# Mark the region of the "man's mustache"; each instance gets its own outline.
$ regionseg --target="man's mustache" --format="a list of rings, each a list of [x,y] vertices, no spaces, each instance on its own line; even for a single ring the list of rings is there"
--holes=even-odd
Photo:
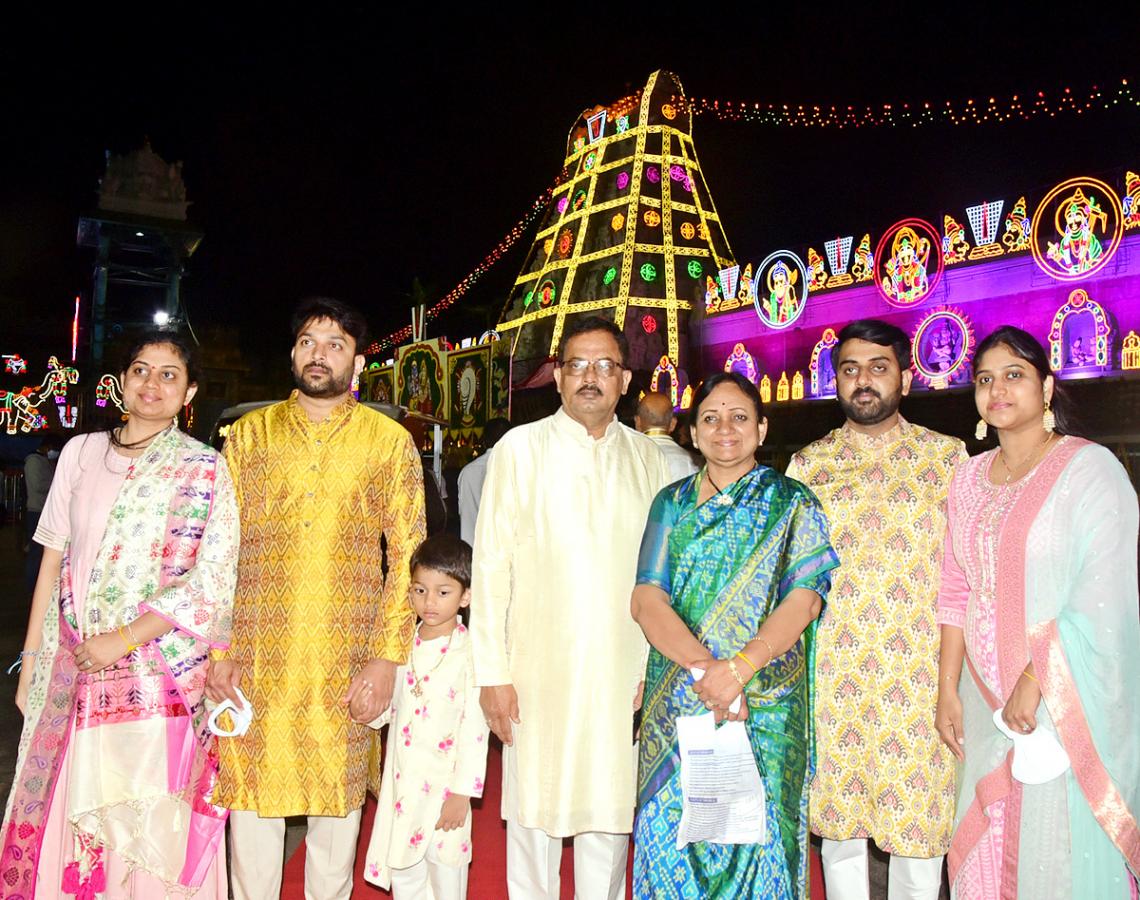
[[[592,393],[600,396],[602,393],[599,388],[594,385],[584,385],[583,387],[579,388],[576,394]]]

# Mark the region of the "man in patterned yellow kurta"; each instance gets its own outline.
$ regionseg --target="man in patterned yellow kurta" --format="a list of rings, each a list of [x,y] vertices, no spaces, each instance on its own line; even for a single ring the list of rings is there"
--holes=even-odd
[[[786,474],[808,485],[818,495],[830,522],[832,542],[841,560],[817,638],[817,772],[811,790],[811,830],[823,837],[822,854],[828,900],[868,898],[867,839],[892,855],[888,878],[890,900],[935,900],[939,894],[943,857],[951,841],[954,807],[953,760],[933,729],[937,692],[939,633],[935,615],[945,523],[945,500],[954,465],[966,456],[963,442],[904,421],[897,408],[910,386],[910,341],[899,328],[873,320],[861,320],[845,327],[833,352],[838,398],[847,423],[795,454]]]
[[[230,697],[239,685],[253,706],[255,719],[245,736],[220,739],[221,772],[217,803],[231,807],[231,868],[235,899],[276,900],[280,893],[285,816],[307,815],[306,897],[348,898],[352,888],[352,868],[367,776],[370,733],[366,726],[350,720],[346,700],[362,690],[374,699],[359,721],[370,721],[390,702],[396,666],[406,661],[415,620],[408,598],[408,559],[425,534],[422,467],[410,434],[389,418],[354,402],[350,385],[363,366],[364,322],[359,313],[335,300],[305,302],[294,316],[293,372],[298,389],[288,400],[250,413],[233,425],[224,449],[239,499],[242,537],[231,649],[215,656],[209,680],[213,698]],[[385,540],[387,579],[383,569],[382,536]]]

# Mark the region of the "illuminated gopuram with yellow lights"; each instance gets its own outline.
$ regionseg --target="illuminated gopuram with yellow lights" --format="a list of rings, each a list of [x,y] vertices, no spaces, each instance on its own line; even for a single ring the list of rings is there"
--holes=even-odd
[[[700,167],[692,137],[692,112],[678,77],[663,70],[653,73],[644,88],[607,106],[585,110],[575,123],[567,141],[565,177],[551,197],[526,260],[501,315],[498,330],[513,346],[515,382],[523,379],[554,352],[569,318],[588,313],[613,319],[626,332],[631,348],[630,368],[651,371],[667,356],[673,365],[683,366],[687,355],[690,311],[703,309],[710,280],[733,265],[732,254]]]

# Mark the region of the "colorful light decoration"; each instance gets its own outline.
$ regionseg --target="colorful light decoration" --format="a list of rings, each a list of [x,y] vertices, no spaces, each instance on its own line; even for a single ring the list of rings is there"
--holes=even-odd
[[[1122,200],[1122,209],[1124,216],[1124,224],[1126,231],[1140,226],[1140,175],[1130,170],[1125,175],[1125,195]]]
[[[694,225],[690,222],[685,222],[681,224],[679,231],[682,237],[686,240],[690,240],[695,236],[696,230]]]
[[[971,248],[970,243],[966,240],[964,227],[951,216],[946,214],[944,220],[942,243],[943,260],[945,265],[952,265],[964,262],[969,258],[969,253]]]
[[[703,268],[700,262],[695,259],[691,259],[688,263],[686,269],[689,276],[694,279],[699,279],[703,273]]]
[[[776,402],[787,402],[790,396],[790,387],[786,372],[787,371],[783,371],[777,385],[776,398]]]
[[[27,369],[27,362],[18,354],[7,354],[2,356],[5,361],[5,371],[10,374],[24,374]]]
[[[691,384],[686,386],[682,394],[680,405],[680,410],[684,411],[690,409],[692,404],[692,396],[693,390]]]
[[[997,232],[1004,204],[1003,200],[985,202],[967,208],[967,217],[970,223],[976,247],[969,254],[969,260],[985,259],[1003,254],[1002,244],[997,242]]]
[[[1055,371],[1093,367],[1106,368],[1109,360],[1112,327],[1105,309],[1089,296],[1085,289],[1077,288],[1071,292],[1065,304],[1060,307],[1054,316],[1049,334],[1050,366]],[[1090,315],[1094,323],[1091,335],[1094,347],[1092,352],[1074,346],[1080,339],[1080,335],[1068,342],[1066,326],[1069,320]],[[1066,350],[1070,358],[1065,360]]]
[[[967,372],[975,344],[972,322],[960,311],[952,307],[940,307],[930,312],[921,320],[912,337],[912,367],[921,381],[933,389],[942,389],[963,378]]]
[[[76,425],[78,414],[78,407],[70,405],[62,405],[57,407],[58,416],[61,426],[66,429],[73,429]]]
[[[538,291],[539,302],[541,307],[548,307],[555,301],[557,294],[557,290],[553,282],[548,279],[539,286]]]
[[[41,429],[46,426],[46,421],[32,402],[34,389],[24,387],[20,392],[0,391],[0,423],[4,423],[7,435],[15,435],[19,431],[26,433]]]
[[[74,305],[73,321],[71,331],[71,362],[74,364],[77,360],[77,352],[79,325],[80,296],[76,294]]]
[[[743,342],[737,342],[726,359],[724,365],[724,372],[738,372],[746,377],[755,384],[757,379],[758,369],[754,357],[745,348]]]
[[[835,330],[829,327],[824,330],[820,340],[814,345],[809,366],[811,393],[812,397],[835,397],[835,373],[831,364],[830,351],[838,342]]]
[[[624,171],[619,173],[616,179],[616,185],[619,191],[624,191],[629,186],[630,180],[629,172]]]
[[[1017,252],[1029,249],[1030,241],[1031,221],[1027,213],[1026,196],[1021,196],[1007,216],[1005,222],[1005,228],[1002,238],[1002,242],[1008,252]]]
[[[1122,370],[1136,370],[1140,369],[1140,338],[1135,331],[1129,331],[1122,343],[1121,366]]]
[[[605,272],[603,278],[603,283],[608,286],[615,280],[617,273],[616,268],[611,266]]]
[[[804,378],[802,372],[798,370],[794,372],[791,387],[791,397],[792,401],[804,399]]]
[[[725,121],[743,122],[771,126],[814,128],[915,127],[944,124],[961,125],[998,124],[1054,117],[1122,106],[1140,107],[1140,100],[1133,95],[1126,78],[1114,89],[1103,89],[1096,85],[1076,91],[1067,87],[1057,95],[1040,91],[1027,95],[1014,94],[1006,100],[991,96],[983,100],[968,99],[964,101],[883,103],[877,106],[763,104],[756,102],[737,102],[706,98],[689,98],[689,103],[694,117],[705,116]]]
[[[660,170],[654,166],[649,166],[646,171],[646,177],[649,182],[655,184],[659,183],[661,179]]]
[[[478,345],[483,345],[492,343],[501,339],[499,332],[493,329],[490,329],[483,332],[478,339]]]
[[[110,400],[123,413],[127,412],[122,400],[122,389],[118,377],[109,373],[102,376],[96,386],[96,405],[105,408]]]
[[[933,291],[942,275],[943,265],[940,237],[932,225],[922,219],[910,218],[898,222],[886,231],[880,239],[874,255],[880,276],[875,281],[882,295],[891,305],[906,308],[918,305]],[[887,249],[891,255],[883,257]]]
[[[1105,182],[1090,177],[1078,177],[1062,182],[1046,195],[1034,213],[1030,231],[1030,251],[1040,269],[1057,280],[1072,281],[1087,278],[1107,264],[1119,247],[1124,231],[1122,207],[1119,198]],[[1049,211],[1057,241],[1046,240],[1043,252],[1041,227]],[[1107,246],[1096,234],[1098,223],[1102,234],[1108,239]]]
[[[766,374],[762,377],[759,388],[761,396],[762,403],[766,405],[772,403],[772,390],[771,381],[768,375]]]
[[[647,314],[641,318],[641,323],[643,331],[647,334],[652,334],[656,332],[658,327],[657,322],[654,316]]]
[[[755,287],[754,307],[758,316],[765,325],[775,330],[790,327],[802,314],[807,301],[806,288],[809,278],[805,264],[794,252],[786,250],[780,250],[768,255],[756,268],[761,284]]]
[[[653,371],[650,382],[650,389],[653,393],[658,391],[661,378],[667,375],[669,382],[669,395],[675,411],[679,406],[679,397],[680,381],[677,369],[667,355],[663,355]]]
[[[853,241],[853,236],[845,236],[825,241],[825,251],[829,265],[833,274],[828,278],[827,287],[834,288],[846,286],[853,282],[853,277],[848,271]]]
[[[656,267],[650,263],[644,263],[640,268],[639,273],[643,281],[650,283],[656,279],[657,275]]]

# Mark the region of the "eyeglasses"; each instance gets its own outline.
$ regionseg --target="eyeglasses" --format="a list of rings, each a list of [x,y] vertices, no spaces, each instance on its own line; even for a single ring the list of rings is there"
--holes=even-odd
[[[590,360],[579,358],[573,358],[563,361],[559,364],[561,368],[576,376],[584,375],[591,366],[600,378],[607,378],[615,375],[617,371],[624,368],[621,364],[612,359],[606,358],[595,360]]]

